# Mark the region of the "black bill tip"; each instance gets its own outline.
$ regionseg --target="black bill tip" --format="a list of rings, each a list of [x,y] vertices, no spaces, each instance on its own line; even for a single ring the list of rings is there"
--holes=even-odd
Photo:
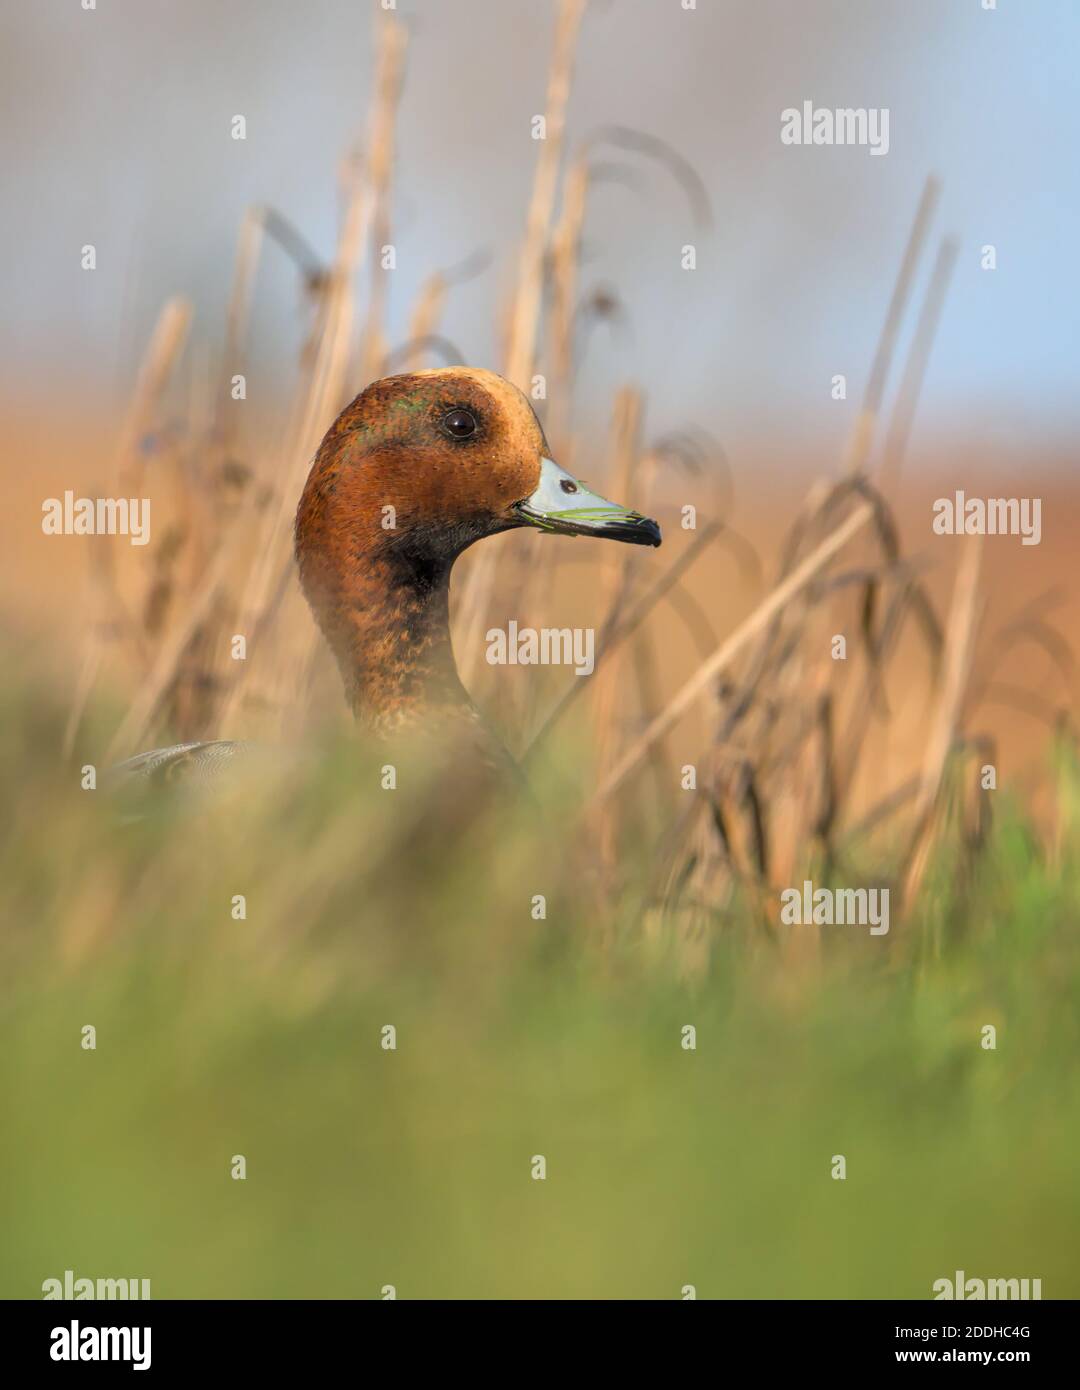
[[[662,543],[661,529],[656,521],[648,517],[637,515],[630,515],[603,523],[594,533],[607,538],[622,541],[626,543],[659,547]]]

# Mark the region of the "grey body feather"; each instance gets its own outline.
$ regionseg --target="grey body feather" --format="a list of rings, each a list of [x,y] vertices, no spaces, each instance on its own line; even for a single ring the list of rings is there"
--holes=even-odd
[[[256,746],[240,741],[221,740],[217,741],[183,743],[138,754],[110,768],[106,775],[106,786],[117,790],[149,785],[166,785],[181,781],[185,784],[213,784],[233,769],[257,756]]]

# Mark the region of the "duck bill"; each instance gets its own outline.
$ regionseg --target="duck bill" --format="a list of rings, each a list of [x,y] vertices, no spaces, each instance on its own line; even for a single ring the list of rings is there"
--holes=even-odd
[[[600,537],[641,545],[660,546],[662,533],[657,522],[593,493],[547,457],[542,457],[539,485],[531,496],[515,505],[514,510],[521,524],[527,524],[552,533]]]

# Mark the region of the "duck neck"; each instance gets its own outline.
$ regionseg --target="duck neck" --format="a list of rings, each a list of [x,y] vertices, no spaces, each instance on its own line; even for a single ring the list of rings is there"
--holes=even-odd
[[[346,697],[358,721],[380,735],[472,706],[456,672],[449,621],[449,579],[453,559],[435,561],[409,553],[407,548],[389,547],[363,557],[319,585],[312,597],[317,620],[336,658],[344,681]]]

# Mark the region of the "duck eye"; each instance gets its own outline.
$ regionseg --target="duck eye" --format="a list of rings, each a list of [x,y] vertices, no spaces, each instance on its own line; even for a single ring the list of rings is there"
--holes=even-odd
[[[573,494],[577,492],[578,490],[577,484],[570,480],[566,479],[560,481],[561,488],[564,493]]]
[[[451,437],[458,440],[470,438],[476,431],[477,423],[475,416],[468,410],[461,408],[455,408],[447,413],[442,419],[442,428]]]

